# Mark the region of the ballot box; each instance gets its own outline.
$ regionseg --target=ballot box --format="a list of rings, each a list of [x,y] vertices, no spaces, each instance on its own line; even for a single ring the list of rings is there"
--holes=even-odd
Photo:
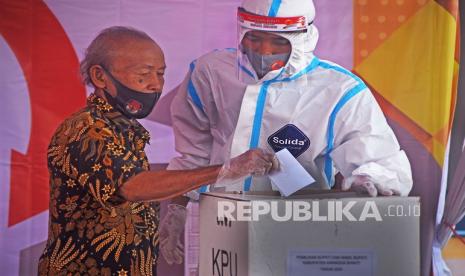
[[[390,276],[394,275],[411,276],[419,275],[420,250],[419,235],[420,202],[418,197],[362,197],[350,192],[325,191],[300,194],[285,198],[273,193],[210,193],[202,194],[200,200],[200,275],[205,276],[271,276],[306,276],[310,275],[323,276]]]

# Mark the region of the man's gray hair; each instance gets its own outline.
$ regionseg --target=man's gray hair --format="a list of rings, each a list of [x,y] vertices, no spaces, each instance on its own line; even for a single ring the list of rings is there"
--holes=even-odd
[[[124,42],[121,41],[122,38],[149,40],[155,43],[151,37],[144,32],[131,27],[121,26],[114,26],[102,30],[93,40],[85,51],[85,55],[80,64],[80,74],[82,79],[85,84],[93,86],[89,73],[90,68],[95,65],[100,65],[109,70],[112,64],[111,63],[112,55],[119,45]]]

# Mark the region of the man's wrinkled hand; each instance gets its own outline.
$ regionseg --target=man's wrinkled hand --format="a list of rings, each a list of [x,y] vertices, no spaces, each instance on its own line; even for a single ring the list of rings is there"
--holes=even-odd
[[[261,176],[266,175],[270,173],[279,169],[279,162],[276,156],[273,152],[268,152],[262,149],[258,148],[256,149],[248,150],[248,151],[230,160],[224,164],[221,170],[219,175],[219,179],[223,178],[226,179],[237,179],[250,176]]]

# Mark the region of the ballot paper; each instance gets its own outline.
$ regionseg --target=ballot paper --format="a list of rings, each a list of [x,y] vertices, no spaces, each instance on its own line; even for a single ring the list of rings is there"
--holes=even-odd
[[[287,149],[283,149],[276,153],[276,155],[280,163],[280,170],[276,172],[269,175],[272,182],[278,189],[283,196],[288,196],[292,194],[306,186],[315,182],[314,178],[310,175],[294,157]]]

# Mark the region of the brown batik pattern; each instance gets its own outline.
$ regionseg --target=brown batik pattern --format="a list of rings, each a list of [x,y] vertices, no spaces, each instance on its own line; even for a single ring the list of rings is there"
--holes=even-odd
[[[127,118],[101,98],[91,94],[85,108],[64,121],[53,136],[48,149],[48,164],[50,175],[50,196],[49,235],[46,247],[39,262],[39,275],[155,275],[158,255],[158,215],[159,207],[157,203],[136,203],[128,202],[118,195],[118,191],[122,184],[132,176],[150,169],[144,150],[145,145],[150,139],[148,132],[136,121]]]

